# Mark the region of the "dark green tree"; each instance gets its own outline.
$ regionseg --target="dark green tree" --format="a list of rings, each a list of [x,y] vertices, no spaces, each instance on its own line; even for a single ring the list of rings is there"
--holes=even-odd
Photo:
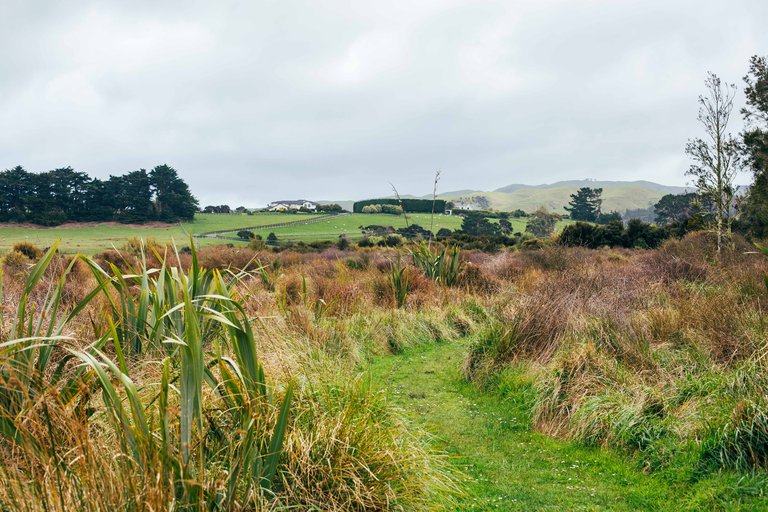
[[[594,249],[605,245],[604,227],[585,222],[579,221],[565,227],[558,237],[558,244],[573,247],[584,247]]]
[[[576,194],[571,194],[571,200],[565,210],[569,212],[571,219],[579,221],[591,222],[595,222],[601,213],[602,201],[602,188],[597,188],[583,187],[578,190]]]
[[[121,176],[110,176],[108,184],[108,192],[115,192],[114,201],[114,220],[125,223],[143,223],[151,219],[153,208],[152,195],[149,176],[145,169],[127,173]]]
[[[622,221],[622,215],[617,211],[610,211],[612,212],[598,214],[596,221],[599,224],[608,224],[613,222]]]
[[[30,204],[34,194],[34,174],[28,173],[22,166],[17,166],[13,168],[0,173],[0,218],[6,222],[22,222],[29,221]]]
[[[176,170],[166,164],[154,167],[149,174],[149,178],[153,207],[153,218],[165,222],[173,222],[181,220],[192,220],[199,206],[197,201],[191,193],[187,184],[179,178]]]
[[[753,182],[740,206],[740,227],[751,236],[762,238],[768,237],[768,57],[752,56],[748,74],[744,77],[746,104],[742,111],[747,128],[742,135],[744,162],[753,174]]]
[[[510,221],[505,218],[501,218],[499,221],[499,226],[502,234],[506,236],[507,236],[511,235],[513,231],[513,227]]]
[[[668,194],[664,196],[654,205],[655,221],[658,225],[669,225],[675,223],[684,223],[696,215],[700,215],[703,211],[701,198],[695,193],[688,193],[684,194]]]
[[[499,225],[491,222],[481,214],[473,213],[466,213],[462,222],[461,231],[466,234],[472,236],[498,236],[501,232]]]
[[[50,177],[50,200],[52,207],[62,212],[66,220],[73,221],[79,221],[84,220],[90,206],[88,202],[88,190],[91,180],[86,173],[76,171],[69,167],[55,169],[47,173]]]

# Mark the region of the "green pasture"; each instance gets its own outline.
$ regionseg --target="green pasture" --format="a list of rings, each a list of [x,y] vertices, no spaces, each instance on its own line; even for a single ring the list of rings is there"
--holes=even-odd
[[[311,224],[290,226],[281,228],[258,230],[252,230],[265,238],[270,232],[274,232],[278,239],[294,241],[336,240],[341,234],[346,234],[352,239],[358,239],[362,237],[361,226],[377,225],[390,226],[397,228],[406,226],[406,217],[387,214],[352,214],[332,218]],[[460,228],[462,220],[460,217],[437,214],[434,217],[434,232],[444,227],[453,230]],[[417,224],[426,229],[430,228],[430,214],[407,214],[409,224]]]
[[[137,226],[109,223],[51,227],[32,227],[0,224],[0,253],[8,250],[18,241],[29,241],[43,248],[51,245],[57,240],[61,240],[61,251],[69,253],[81,252],[89,254],[115,247],[121,247],[128,238],[153,238],[159,242],[175,241],[184,245],[190,234],[197,234],[206,232],[311,219],[317,216],[309,214],[289,214],[265,213],[252,215],[240,214],[197,214],[192,222],[161,226]],[[219,239],[199,239],[199,245],[209,245],[223,242]]]
[[[343,233],[353,240],[362,238],[361,226],[376,225],[392,226],[398,228],[406,226],[406,217],[386,214],[354,214],[337,216],[306,224],[302,223],[281,227],[259,227],[281,223],[310,221],[320,216],[311,214],[260,213],[255,215],[237,214],[197,214],[194,221],[175,225],[156,225],[138,226],[110,223],[38,227],[0,224],[0,253],[7,251],[17,242],[29,241],[44,249],[60,239],[62,252],[91,254],[114,247],[119,248],[130,238],[153,239],[162,243],[174,241],[185,245],[190,234],[197,235],[213,231],[232,230],[223,237],[235,237],[237,230],[248,229],[265,238],[272,231],[283,241],[303,241],[336,240]],[[462,217],[438,214],[434,216],[433,232],[443,228],[454,230],[461,228]],[[408,214],[408,222],[430,229],[431,214]],[[220,238],[199,238],[196,243],[200,246],[239,242]],[[526,219],[510,218],[514,232],[524,232],[526,224]],[[557,226],[558,232],[570,221],[560,221]]]

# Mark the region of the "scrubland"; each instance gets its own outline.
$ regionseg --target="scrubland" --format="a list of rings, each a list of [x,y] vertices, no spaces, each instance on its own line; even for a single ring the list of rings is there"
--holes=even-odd
[[[768,260],[743,241],[716,260],[708,235],[698,233],[655,250],[591,250],[550,246],[535,250],[488,253],[431,248],[328,250],[318,253],[260,252],[234,247],[182,248],[132,245],[89,258],[68,256],[22,244],[3,258],[3,314],[0,327],[0,469],[5,485],[0,491],[0,505],[10,510],[436,510],[457,507],[467,478],[436,441],[393,403],[384,383],[372,381],[366,370],[371,357],[394,356],[411,348],[461,339],[467,344],[461,369],[468,384],[500,401],[523,395],[533,431],[626,455],[642,472],[663,477],[692,508],[749,507],[763,499],[768,467],[768,386],[765,303]]]

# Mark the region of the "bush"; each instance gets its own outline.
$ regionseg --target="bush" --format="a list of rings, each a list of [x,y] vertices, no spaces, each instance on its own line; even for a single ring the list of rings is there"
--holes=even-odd
[[[378,204],[374,204],[370,205],[367,205],[361,208],[361,209],[360,213],[369,214],[375,214],[382,213],[382,206]]]
[[[405,212],[400,205],[393,205],[385,204],[381,206],[381,212],[386,214],[401,215]]]
[[[536,210],[528,221],[525,231],[532,234],[537,237],[541,238],[545,238],[549,237],[553,234],[556,223],[561,219],[561,216],[557,214],[548,212],[547,210],[542,207]]]
[[[645,249],[659,247],[668,236],[667,231],[654,225],[646,223],[638,219],[633,219],[628,222],[626,229],[620,221],[613,221],[603,225],[599,225],[583,222],[577,222],[565,227],[558,238],[558,244],[574,247],[584,247],[594,249],[605,246],[612,247],[639,248]]]
[[[397,229],[397,233],[408,239],[427,239],[431,237],[431,232],[425,229],[421,226],[417,224],[411,224],[407,227]]]
[[[237,237],[245,241],[247,241],[251,240],[255,238],[255,234],[251,231],[247,230],[241,230],[237,232]]]
[[[14,244],[12,251],[20,253],[30,260],[36,261],[40,259],[43,255],[43,251],[33,243],[24,241]]]
[[[491,222],[483,215],[479,213],[469,213],[464,215],[461,228],[462,233],[472,236],[482,236],[491,237],[500,235],[501,231],[499,225]]]
[[[404,239],[401,235],[397,234],[389,234],[384,239],[378,242],[378,245],[384,247],[398,247],[402,245],[404,241]]]
[[[26,269],[30,267],[31,263],[30,259],[24,254],[15,250],[13,250],[6,254],[3,260],[3,268],[6,274],[10,276],[15,276],[22,273]]]
[[[337,241],[336,246],[338,249],[343,251],[348,250],[351,244],[349,238],[345,235],[340,235]]]

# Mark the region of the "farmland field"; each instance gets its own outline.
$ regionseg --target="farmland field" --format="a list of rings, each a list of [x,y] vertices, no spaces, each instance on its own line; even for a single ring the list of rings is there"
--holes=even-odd
[[[359,226],[378,225],[391,226],[395,228],[406,227],[405,217],[386,214],[351,214],[328,219],[320,222],[304,225],[296,225],[280,228],[261,230],[254,230],[254,232],[265,237],[271,232],[275,233],[279,239],[296,241],[333,240],[338,238],[342,234],[346,234],[352,239],[357,239],[363,237]],[[460,228],[462,219],[456,216],[434,215],[434,232],[444,227],[453,230]],[[430,214],[408,214],[408,223],[417,224],[429,230],[430,224]]]
[[[29,241],[41,247],[48,247],[57,240],[61,240],[61,251],[69,253],[81,252],[88,254],[108,249],[113,246],[120,247],[126,239],[134,237],[155,239],[159,242],[167,242],[173,240],[184,243],[190,234],[198,234],[206,232],[311,219],[317,215],[303,214],[277,214],[265,213],[256,215],[234,214],[197,214],[194,221],[188,223],[135,226],[112,223],[73,225],[66,225],[48,228],[25,225],[0,225],[0,252],[9,250],[17,241]],[[214,239],[200,239],[199,245],[210,245],[222,242]]]
[[[43,227],[13,224],[0,224],[0,253],[7,251],[17,242],[28,241],[40,247],[49,247],[59,239],[62,252],[91,254],[114,247],[120,248],[129,238],[154,239],[159,242],[175,242],[185,244],[189,236],[216,231],[232,230],[222,235],[226,238],[236,237],[236,230],[247,228],[265,238],[270,232],[274,232],[281,241],[298,241],[335,240],[344,233],[354,240],[362,238],[361,226],[376,225],[392,226],[396,228],[405,227],[406,223],[405,217],[385,214],[355,214],[343,215],[305,224],[299,222],[317,219],[321,215],[260,213],[255,215],[237,214],[197,214],[193,222],[174,224],[123,225],[115,223],[71,224],[54,227]],[[457,216],[436,215],[434,219],[434,231],[444,228],[455,230],[461,228],[462,218]],[[408,214],[408,222],[430,229],[430,214]],[[204,237],[198,239],[198,245],[205,246],[226,243],[243,243],[236,240]],[[509,219],[515,232],[525,231],[526,219],[513,218]],[[258,228],[283,223],[297,223],[290,226]],[[560,231],[569,221],[560,221],[555,230]]]

